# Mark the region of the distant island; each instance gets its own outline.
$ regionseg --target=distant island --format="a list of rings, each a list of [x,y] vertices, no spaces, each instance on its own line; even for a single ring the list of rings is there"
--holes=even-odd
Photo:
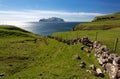
[[[54,17],[50,17],[52,18],[44,19],[44,18],[39,20],[39,22],[64,22],[64,20],[60,18]]]

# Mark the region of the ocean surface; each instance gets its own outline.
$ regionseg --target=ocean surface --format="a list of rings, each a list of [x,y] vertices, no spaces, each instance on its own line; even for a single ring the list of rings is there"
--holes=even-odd
[[[34,33],[39,34],[44,36],[52,34],[54,32],[61,32],[68,31],[72,30],[73,27],[80,23],[81,22],[56,22],[52,23],[42,22],[30,22],[28,23],[22,23],[18,25],[17,26],[21,28]]]

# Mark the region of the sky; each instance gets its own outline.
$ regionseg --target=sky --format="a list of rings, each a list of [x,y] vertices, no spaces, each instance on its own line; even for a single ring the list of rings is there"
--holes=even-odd
[[[95,16],[99,16],[107,14],[115,13],[120,11],[120,0],[0,0],[0,23],[9,22],[35,22],[40,21],[38,20],[44,18],[57,17],[62,18],[66,21],[84,21],[91,21]]]

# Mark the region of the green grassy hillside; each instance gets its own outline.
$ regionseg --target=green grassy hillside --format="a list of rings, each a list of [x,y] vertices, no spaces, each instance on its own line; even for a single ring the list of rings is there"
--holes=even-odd
[[[96,16],[93,21],[93,22],[97,21],[101,21],[114,20],[120,20],[120,12],[116,12],[118,13],[112,14],[101,16]]]
[[[116,12],[118,13],[108,15],[100,16],[95,17],[93,21],[91,22],[80,24],[79,24],[72,29],[75,30],[105,30],[113,28],[117,28],[120,27],[120,12]]]
[[[74,39],[80,37],[80,38],[84,36],[88,36],[90,40],[91,40],[95,41],[96,35],[96,31],[98,35],[97,40],[101,42],[103,44],[107,45],[109,49],[110,48],[112,51],[114,47],[114,43],[117,37],[118,38],[120,39],[120,28],[112,28],[114,29],[104,30],[81,30],[75,31],[61,32],[53,33],[52,36],[59,37],[65,39]],[[117,50],[116,53],[120,55],[120,47],[119,49],[120,45],[120,42],[118,42]]]
[[[98,77],[96,77],[86,72],[87,69],[91,69],[89,67],[90,64],[95,64],[95,66],[101,68],[98,64],[96,58],[95,58],[93,53],[89,53],[82,51],[80,49],[81,44],[71,45],[70,46],[52,39],[51,39],[33,34],[29,32],[27,32],[21,29],[14,27],[5,26],[1,26],[0,29],[0,74],[4,74],[4,76],[2,77],[0,76],[1,79],[108,79],[108,75],[107,77],[106,73],[104,78]],[[63,36],[67,34],[67,35],[71,35],[72,33],[72,37],[75,38],[74,34],[76,34],[77,30],[76,32],[64,33],[62,33]],[[81,62],[85,62],[86,63],[86,67],[82,69],[79,66]],[[74,58],[75,55],[79,55],[81,58],[81,60],[79,60]],[[57,35],[61,36],[61,33],[56,33]],[[92,32],[88,34],[95,34]],[[89,57],[88,58],[88,54],[91,56]],[[77,33],[83,33],[81,32],[77,31],[79,32]],[[91,39],[93,38],[92,36]]]

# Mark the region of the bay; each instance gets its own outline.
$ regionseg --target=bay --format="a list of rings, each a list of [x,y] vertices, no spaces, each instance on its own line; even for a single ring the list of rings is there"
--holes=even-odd
[[[54,32],[63,32],[72,30],[74,26],[75,26],[81,22],[29,22],[27,23],[22,23],[18,25],[17,26],[28,31],[32,32],[36,34],[39,34],[44,36],[52,34]]]

